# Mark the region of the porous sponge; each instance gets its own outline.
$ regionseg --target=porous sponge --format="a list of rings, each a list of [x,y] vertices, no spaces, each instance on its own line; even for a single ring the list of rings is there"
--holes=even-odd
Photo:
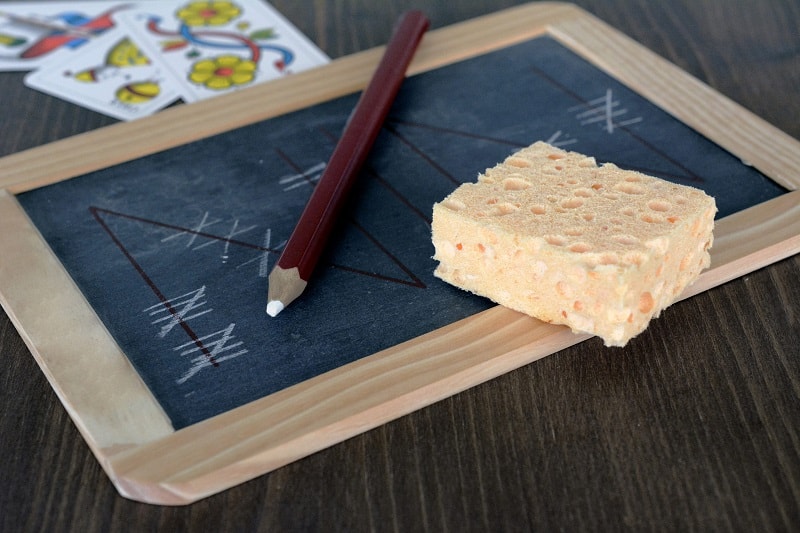
[[[601,336],[607,346],[622,346],[647,327],[649,321],[669,305],[709,266],[716,206],[713,198],[699,190],[607,164],[598,167],[594,158],[537,142],[480,175],[476,183],[463,184],[433,208],[432,237],[438,266],[434,275],[449,283],[545,321],[569,326],[572,330]]]

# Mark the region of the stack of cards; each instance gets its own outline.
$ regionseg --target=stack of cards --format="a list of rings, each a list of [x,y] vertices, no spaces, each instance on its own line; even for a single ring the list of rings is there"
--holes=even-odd
[[[327,63],[329,58],[271,6],[259,0],[207,1],[168,0],[129,2],[92,1],[78,2],[0,2],[0,70],[31,71],[24,79],[27,86],[122,120],[130,120],[151,114],[180,99],[188,103],[247,87]]]

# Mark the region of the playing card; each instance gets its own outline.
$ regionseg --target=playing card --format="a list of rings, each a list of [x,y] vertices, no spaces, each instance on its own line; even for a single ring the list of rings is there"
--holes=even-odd
[[[240,89],[314,67],[328,62],[328,58],[287,20],[268,4],[257,0],[235,0],[231,1],[198,1],[162,2],[144,5],[120,14],[117,18],[119,23],[154,61],[158,62],[171,72],[180,86],[184,100],[190,102]]]
[[[55,62],[49,62],[25,77],[25,85],[121,120],[130,120],[152,114],[180,98],[180,92],[160,64],[154,64],[135,42],[121,29],[116,28],[108,31],[82,46],[81,53]]]
[[[85,2],[0,2],[0,71],[21,71],[32,70],[46,63],[59,60],[64,60],[78,53],[83,46],[115,25],[113,15],[130,7],[131,3],[98,1]]]

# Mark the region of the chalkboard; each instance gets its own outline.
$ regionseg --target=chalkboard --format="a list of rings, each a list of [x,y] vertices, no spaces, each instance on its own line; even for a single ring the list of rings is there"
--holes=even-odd
[[[291,231],[357,99],[382,55],[380,48],[338,59],[321,68],[187,106],[177,106],[145,119],[116,125],[0,159],[0,301],[115,487],[125,496],[150,503],[183,504],[213,494],[588,338],[471,296],[434,279],[429,219],[433,202],[519,148],[539,140],[705,190],[716,197],[720,208],[710,266],[681,297],[686,298],[800,251],[800,143],[576,7],[563,3],[535,2],[427,33],[409,69],[409,74],[321,264],[304,295],[276,318],[265,315],[267,274]]]
[[[412,77],[405,82],[336,235],[306,294],[287,312],[271,319],[264,313],[266,277],[290,233],[357,98],[355,94],[23,194],[17,197],[178,429],[190,425],[484,310],[491,302],[452,288],[434,277],[429,225],[432,204],[519,148],[541,140],[672,181],[704,189],[716,198],[721,217],[781,195],[784,189],[547,36]]]

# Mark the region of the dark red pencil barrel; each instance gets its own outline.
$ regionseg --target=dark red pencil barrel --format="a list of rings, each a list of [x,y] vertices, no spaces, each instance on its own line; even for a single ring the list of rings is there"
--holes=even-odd
[[[429,25],[427,18],[419,11],[410,11],[402,17],[369,84],[362,94],[327,165],[304,210],[297,225],[285,247],[277,265],[285,269],[298,267],[301,279],[308,280],[333,228],[340,210],[374,143],[403,81],[408,66],[422,37]]]

